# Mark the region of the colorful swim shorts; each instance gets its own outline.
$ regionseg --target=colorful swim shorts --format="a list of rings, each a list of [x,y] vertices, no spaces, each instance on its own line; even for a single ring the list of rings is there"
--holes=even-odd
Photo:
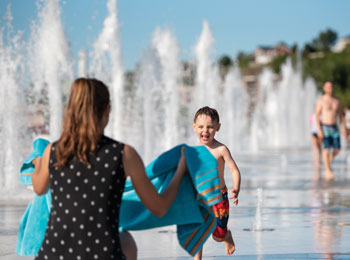
[[[219,238],[223,238],[226,236],[228,229],[227,231],[227,226],[229,215],[229,203],[227,189],[226,187],[225,187],[221,189],[222,197],[223,195],[223,200],[217,204],[213,205],[213,210],[216,217],[216,224],[217,224],[216,228],[213,233],[214,236]]]
[[[322,129],[324,134],[323,143],[325,149],[328,149],[333,147],[335,149],[340,149],[340,136],[339,131],[337,125],[326,125],[322,124]]]

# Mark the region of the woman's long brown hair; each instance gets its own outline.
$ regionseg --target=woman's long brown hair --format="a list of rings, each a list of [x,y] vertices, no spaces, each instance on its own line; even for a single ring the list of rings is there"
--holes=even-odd
[[[110,98],[108,89],[104,83],[95,79],[77,78],[72,84],[69,100],[63,123],[63,130],[61,136],[57,142],[56,149],[57,162],[53,165],[56,166],[61,167],[67,164],[67,162],[72,156],[81,160],[85,165],[89,165],[88,156],[89,153],[94,151],[103,131],[101,124],[103,114],[110,102]]]

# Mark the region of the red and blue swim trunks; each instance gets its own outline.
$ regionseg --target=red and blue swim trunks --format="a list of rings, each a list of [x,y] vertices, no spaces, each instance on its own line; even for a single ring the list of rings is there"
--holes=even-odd
[[[213,205],[213,209],[216,219],[216,224],[217,224],[216,228],[213,233],[214,236],[219,238],[223,238],[226,236],[227,232],[228,231],[227,226],[229,215],[229,205],[228,194],[226,186],[225,187],[221,189],[222,197],[223,195],[223,200],[217,204]]]

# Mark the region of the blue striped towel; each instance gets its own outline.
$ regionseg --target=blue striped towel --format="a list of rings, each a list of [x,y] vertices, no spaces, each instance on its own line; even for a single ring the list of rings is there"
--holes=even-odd
[[[217,161],[205,146],[189,146],[185,145],[185,153],[189,174],[185,175],[182,181],[176,198],[166,214],[161,218],[155,216],[141,203],[130,181],[127,181],[124,191],[120,213],[120,227],[125,230],[139,230],[177,224],[177,234],[180,245],[190,254],[193,255],[202,247],[204,243],[214,230],[216,226],[216,220],[211,206],[221,201],[222,197],[220,190],[220,182],[218,174]],[[162,192],[168,185],[174,174],[181,155],[181,144],[164,153],[159,156],[146,167],[146,172],[151,181],[156,188],[158,192]]]

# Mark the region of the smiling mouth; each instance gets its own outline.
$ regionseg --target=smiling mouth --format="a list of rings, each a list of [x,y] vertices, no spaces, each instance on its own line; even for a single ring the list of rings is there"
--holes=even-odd
[[[209,139],[209,135],[202,135],[202,139],[205,141],[208,141]]]

